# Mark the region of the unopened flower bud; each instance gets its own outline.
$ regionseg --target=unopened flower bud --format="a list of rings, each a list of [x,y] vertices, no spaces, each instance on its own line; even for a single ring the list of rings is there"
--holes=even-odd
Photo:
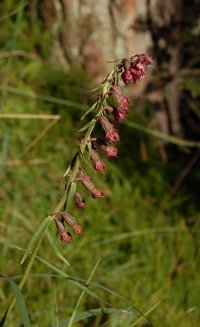
[[[80,180],[85,188],[89,191],[92,192],[95,188],[95,187],[91,179],[86,178],[90,176],[86,176],[85,178],[81,178]]]
[[[106,166],[105,165],[103,161],[101,160],[97,160],[94,164],[94,168],[101,173],[104,173],[105,171]]]
[[[85,207],[85,202],[82,197],[78,192],[75,192],[74,197],[74,198],[76,205],[77,208],[82,209]]]
[[[104,116],[100,116],[99,119],[99,120],[104,131],[107,132],[114,127],[113,124],[111,124],[109,120]]]
[[[120,86],[118,85],[114,85],[110,90],[110,92],[112,95],[115,101],[119,104],[121,101],[122,95],[122,91]]]
[[[59,233],[63,233],[61,232],[65,231],[65,227],[61,221],[59,219],[55,218],[54,217],[55,224],[56,222],[56,226],[57,228]],[[57,213],[53,213],[51,214],[55,214]]]
[[[77,224],[73,226],[73,230],[74,234],[78,234],[79,235],[83,233],[82,227],[79,225]]]
[[[72,240],[71,234],[69,232],[65,231],[64,230],[61,234],[60,232],[60,240],[63,242],[70,243]]]
[[[105,156],[108,157],[116,157],[118,153],[118,151],[116,147],[112,146],[108,146],[106,147],[105,148]]]
[[[95,189],[92,193],[92,197],[95,199],[104,198],[105,197],[102,191],[101,191],[97,189]]]
[[[105,106],[103,110],[107,112],[109,114],[111,114],[113,112],[114,108],[108,105],[106,107]]]
[[[119,142],[120,138],[119,139],[119,135],[117,131],[113,126],[106,134],[106,140],[114,143]]]

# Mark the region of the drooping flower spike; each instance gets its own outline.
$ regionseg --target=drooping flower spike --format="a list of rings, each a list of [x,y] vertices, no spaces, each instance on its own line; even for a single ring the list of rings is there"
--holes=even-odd
[[[82,136],[79,148],[64,176],[68,178],[66,188],[68,192],[66,203],[68,206],[69,198],[73,199],[77,208],[82,209],[85,207],[85,202],[77,189],[80,183],[93,199],[100,199],[105,197],[104,193],[95,186],[92,179],[83,168],[84,162],[89,159],[97,173],[105,174],[106,170],[106,166],[100,155],[103,155],[108,158],[114,158],[118,156],[118,151],[116,145],[120,140],[120,138],[117,126],[126,119],[130,108],[130,99],[123,94],[122,88],[119,84],[120,81],[123,81],[125,85],[135,83],[145,76],[148,66],[153,63],[153,59],[145,54],[141,54],[123,59],[116,64],[113,70],[96,89],[98,92],[96,101],[88,111],[84,114],[83,119],[88,114],[94,112],[93,118],[82,127],[80,131],[86,133]],[[59,219],[55,218],[55,222],[60,235],[60,239],[65,242],[71,242],[71,234],[65,230],[65,223],[71,228],[75,234],[82,234],[82,227],[76,223],[76,219],[67,213],[60,211],[52,214],[59,214],[64,221],[63,224]],[[95,132],[96,123],[100,126],[104,136],[100,139]],[[84,156],[87,151],[87,157]]]

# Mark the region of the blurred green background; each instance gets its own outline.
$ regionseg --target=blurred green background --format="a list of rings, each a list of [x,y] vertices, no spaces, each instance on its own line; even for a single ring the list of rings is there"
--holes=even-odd
[[[127,122],[120,127],[121,139],[118,158],[106,161],[107,171],[105,177],[93,176],[98,186],[108,194],[107,199],[96,201],[87,196],[85,209],[81,212],[71,206],[70,211],[84,228],[84,235],[73,239],[71,245],[59,243],[54,226],[50,226],[51,242],[45,237],[23,292],[32,326],[67,326],[81,293],[80,284],[84,286],[97,262],[101,258],[88,289],[91,293],[85,293],[77,312],[75,326],[150,326],[149,322],[142,318],[140,311],[147,315],[153,326],[180,327],[199,326],[200,281],[199,274],[199,200],[200,188],[199,149],[200,121],[199,100],[199,26],[198,1],[179,1],[173,6],[170,0],[165,5],[158,1],[156,7],[151,7],[151,1],[137,1],[135,7],[127,8],[127,3],[112,1],[100,2],[108,17],[117,10],[122,13],[121,19],[124,23],[132,12],[136,18],[132,24],[137,27],[137,41],[142,52],[146,52],[156,60],[154,66],[146,81],[141,86],[124,90],[131,99],[132,107]],[[95,94],[89,92],[103,77],[113,64],[106,63],[119,58],[118,54],[128,55],[131,47],[122,49],[116,41],[118,30],[114,39],[106,40],[100,26],[87,18],[95,19],[103,8],[95,7],[93,14],[84,16],[93,1],[87,3],[56,1],[23,1],[5,0],[0,3],[0,169],[0,217],[0,241],[1,249],[0,274],[18,282],[25,269],[19,263],[31,237],[43,220],[54,208],[63,194],[64,186],[63,174],[77,148],[80,136],[77,132],[80,117],[96,98]],[[8,283],[1,278],[0,303],[0,313],[4,312],[14,292]],[[16,305],[6,326],[13,327],[22,326],[22,322]],[[98,45],[112,43],[113,53],[108,52],[106,45],[100,49],[93,44],[93,36]],[[142,43],[143,37],[141,30],[149,35],[150,44]],[[28,119],[18,114],[31,114],[37,116]],[[142,3],[145,9],[142,17],[138,6]],[[70,266],[60,257],[56,248],[70,264]],[[41,119],[36,115],[49,115]],[[105,56],[99,56],[101,50]],[[69,16],[70,8],[74,10]]]

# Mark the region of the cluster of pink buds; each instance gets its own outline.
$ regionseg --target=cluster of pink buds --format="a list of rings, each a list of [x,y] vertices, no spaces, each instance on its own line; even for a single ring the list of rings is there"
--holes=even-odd
[[[75,184],[75,190],[73,194],[70,198],[74,198],[75,204],[78,209],[83,209],[85,206],[85,201],[80,193],[76,191],[77,182],[80,182],[87,192],[91,195],[93,199],[100,199],[105,197],[103,192],[96,187],[91,177],[87,174],[83,168],[84,160],[85,159],[84,154],[87,150],[87,160],[91,160],[93,166],[96,171],[102,174],[106,173],[106,166],[104,162],[101,158],[102,153],[106,158],[117,158],[118,152],[116,145],[120,140],[117,125],[125,120],[129,111],[130,101],[128,97],[123,94],[122,89],[118,82],[122,81],[127,85],[130,83],[134,83],[142,78],[146,72],[148,67],[153,62],[152,58],[143,54],[136,55],[128,59],[124,58],[116,65],[114,69],[103,81],[97,89],[103,91],[98,94],[96,103],[87,111],[83,117],[84,118],[89,112],[96,111],[93,119],[82,127],[80,131],[86,131],[80,142],[79,149],[69,168],[68,173],[64,176],[68,175],[69,179],[69,191],[71,183]],[[55,222],[60,235],[61,241],[67,242],[71,242],[71,234],[65,230],[64,223],[67,223],[73,230],[74,234],[81,234],[82,230],[81,226],[77,224],[75,218],[64,212],[57,212],[53,215],[59,214],[62,218],[62,220],[55,218]],[[103,137],[94,137],[92,134],[97,121],[98,122],[103,132]]]
[[[72,241],[72,237],[70,232],[66,231],[64,223],[65,221],[72,229],[74,234],[78,234],[78,235],[82,234],[82,227],[79,225],[77,223],[74,217],[65,212],[57,211],[59,212],[53,212],[50,214],[54,216],[58,214],[63,218],[63,222],[60,220],[56,218],[54,218],[55,223],[60,236],[60,240],[63,242],[69,243]]]

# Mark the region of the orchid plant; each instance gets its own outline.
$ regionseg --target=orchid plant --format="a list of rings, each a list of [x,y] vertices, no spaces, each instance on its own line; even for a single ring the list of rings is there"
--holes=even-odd
[[[97,172],[104,174],[106,170],[106,167],[102,157],[114,158],[118,156],[117,144],[120,140],[117,125],[125,120],[129,111],[130,101],[128,97],[123,94],[120,84],[122,82],[126,85],[136,82],[143,78],[147,70],[147,67],[153,63],[152,58],[144,54],[140,54],[127,59],[119,60],[111,72],[94,91],[97,91],[97,97],[96,101],[88,111],[83,116],[80,120],[84,120],[87,115],[93,113],[93,118],[83,126],[80,130],[83,135],[80,140],[79,147],[64,175],[66,178],[65,190],[60,201],[54,210],[44,220],[30,241],[21,262],[22,265],[26,260],[26,267],[22,278],[18,285],[19,291],[23,288],[35,259],[40,248],[41,243],[50,223],[54,222],[62,242],[68,243],[72,241],[71,233],[66,229],[66,225],[72,229],[73,233],[78,235],[82,234],[83,230],[82,226],[77,223],[76,219],[67,212],[70,203],[73,201],[77,207],[82,210],[85,206],[85,201],[79,191],[81,183],[88,193],[96,200],[106,197],[104,192],[95,185],[92,179],[84,169],[84,162],[86,158],[90,161]],[[12,310],[17,299],[14,296],[0,322],[0,326],[4,326],[8,316]],[[103,137],[98,137],[96,133],[96,125],[99,125],[102,130]]]
[[[120,139],[116,124],[121,123],[125,120],[129,111],[130,101],[128,97],[123,95],[121,86],[119,84],[121,80],[127,85],[139,81],[146,73],[148,65],[151,65],[153,61],[151,57],[143,54],[133,56],[129,59],[124,58],[117,64],[112,71],[95,90],[98,90],[97,100],[92,106],[84,115],[82,119],[86,117],[89,113],[94,112],[94,117],[79,130],[86,133],[81,139],[78,150],[64,175],[68,177],[66,187],[68,191],[64,207],[66,208],[71,200],[74,199],[76,207],[82,210],[85,206],[85,201],[82,196],[77,190],[80,182],[94,199],[100,199],[105,197],[104,192],[95,186],[91,178],[83,168],[83,164],[85,156],[91,160],[95,170],[104,175],[106,168],[104,161],[99,158],[103,155],[110,158],[117,157],[118,153],[116,145]],[[65,229],[65,224],[69,225],[75,234],[82,234],[82,227],[76,223],[76,219],[65,212],[58,211],[51,214],[53,217],[60,236],[60,240],[64,242],[71,242],[72,238],[71,233]],[[95,135],[95,126],[99,124],[105,135],[100,138]],[[62,219],[55,218],[58,214]],[[115,105],[111,105],[114,101]]]

